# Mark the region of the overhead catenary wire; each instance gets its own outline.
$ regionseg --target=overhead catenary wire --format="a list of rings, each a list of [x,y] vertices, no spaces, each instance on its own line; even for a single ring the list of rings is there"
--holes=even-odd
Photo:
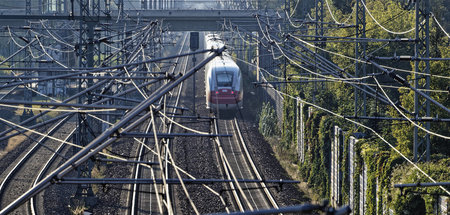
[[[5,107],[20,109],[24,109],[41,111],[60,112],[71,112],[82,113],[101,112],[114,111],[118,110],[116,108],[104,109],[85,110],[81,109],[54,109],[46,108],[30,107],[15,105],[1,104],[1,100],[0,102],[0,106]]]
[[[374,78],[375,82],[377,83],[378,87],[388,100],[397,111],[406,119],[412,124],[416,127],[424,131],[429,134],[445,139],[450,139],[450,137],[436,133],[426,129],[419,125],[415,122],[408,118],[392,101],[383,88],[379,83],[378,79],[375,76]]]
[[[268,71],[264,71],[268,74],[270,74]],[[275,53],[273,52],[271,53],[275,55]],[[131,77],[131,75],[129,74],[127,75]],[[134,83],[132,84],[136,86],[136,84]],[[270,47],[273,49],[273,46]],[[334,80],[332,81],[336,81],[338,80]],[[239,36],[241,36],[240,33]],[[126,69],[125,66],[124,68]],[[47,48],[46,46],[45,48]],[[165,117],[167,117],[166,115]],[[297,3],[298,3],[298,2],[297,1]],[[327,3],[328,3],[328,2],[327,1]],[[127,73],[128,73],[128,72],[127,71]],[[132,73],[131,72],[131,74],[132,74]],[[324,77],[324,79],[325,79],[325,78]],[[386,86],[385,85],[385,87],[386,87]]]
[[[326,3],[329,13],[331,16],[331,17],[335,23],[340,24],[345,24],[349,21],[353,14],[356,10],[356,3],[354,4],[352,11],[345,20],[346,21],[341,22],[337,21],[337,20],[331,10],[331,8],[329,4],[328,0],[324,0]]]
[[[416,169],[423,175],[427,178],[434,183],[436,183],[436,181],[416,164],[408,158],[402,153],[392,144],[390,143],[377,132],[373,129],[361,123],[354,120],[349,119],[345,117],[344,116],[322,107],[316,104],[308,102],[301,98],[297,97],[295,97],[286,93],[279,91],[276,89],[272,87],[274,90],[283,95],[284,95],[289,98],[294,99],[299,99],[300,101],[301,102],[319,109],[339,118],[341,118],[352,123],[367,129],[373,133],[404,159]],[[442,186],[439,186],[441,190],[442,190],[449,195],[450,195],[450,193],[447,189]]]
[[[175,172],[177,176],[180,181],[180,183],[185,194],[188,199],[190,204],[194,211],[197,215],[200,214],[195,204],[190,196],[185,184],[177,168],[174,168]],[[175,162],[173,158],[172,157],[171,151],[166,147],[166,149],[170,159],[171,162],[172,160],[172,164],[175,164]]]
[[[449,33],[447,33],[443,27],[438,21],[435,15],[433,14],[435,13],[431,13],[431,14],[433,18],[433,19],[445,35],[450,39],[450,37]]]
[[[382,100],[382,99],[383,98],[379,98],[375,95],[373,96],[377,98],[377,99],[381,99],[381,102],[382,101],[386,103],[389,103],[386,101]],[[344,79],[343,81],[342,79],[342,81],[347,83],[348,81]],[[367,88],[374,91],[376,91],[370,88]],[[362,89],[360,89],[364,91],[366,90]],[[371,96],[372,94],[368,92]],[[282,53],[284,54],[283,51]],[[286,54],[285,55],[288,57]],[[325,75],[320,75],[323,76]],[[325,76],[328,77],[330,76]]]
[[[396,32],[398,31],[393,31],[388,29],[382,25],[374,18],[372,14],[369,10],[364,2],[364,0],[359,0],[362,4],[369,15],[374,22],[385,31],[392,34],[400,35],[402,34],[406,34],[415,30],[415,27],[412,28],[408,30],[402,31]],[[425,21],[424,19],[423,23]]]
[[[73,48],[74,51],[75,46],[71,44],[67,43],[69,42],[64,41],[56,36],[52,33],[50,31],[45,25],[43,20],[40,20],[40,23],[42,26],[53,39],[58,42],[65,45],[66,46]]]
[[[275,43],[275,44],[283,55],[293,64],[312,74],[325,78],[326,78],[339,81],[360,80],[367,79],[371,77],[369,76],[353,78],[340,78],[329,76],[323,75],[319,73],[313,71],[301,65],[294,60],[286,54],[282,47]]]
[[[357,59],[353,57],[348,56],[322,48],[313,44],[307,42],[294,35],[290,34],[287,34],[290,36],[287,38],[291,38],[291,37],[307,45],[318,49],[325,52],[341,57],[356,61],[361,63],[365,63],[366,64],[371,65],[372,63],[364,59]],[[398,71],[405,72],[413,74],[427,75],[428,76],[437,78],[450,79],[450,76],[435,75],[433,74],[423,73],[407,70],[402,69],[388,66],[382,65],[381,66],[388,69],[392,69]]]
[[[292,17],[295,13],[299,4],[300,0],[297,0],[297,1],[292,11],[289,15],[288,17],[290,17],[288,18]],[[290,4],[288,7],[290,11]],[[287,10],[285,10],[286,14],[287,16]]]
[[[171,162],[172,161],[168,161],[169,165],[170,164],[176,169],[184,174],[190,178],[195,180],[197,178],[195,177],[187,172],[187,171],[181,168],[177,165],[176,164]],[[214,194],[220,198],[222,203],[225,205],[225,201],[221,195],[216,191],[209,186],[205,184],[202,184],[203,188],[204,187]],[[137,138],[133,138],[133,139],[155,155],[159,154],[142,141]],[[113,124],[100,118],[95,116],[96,115],[89,115],[92,117],[104,123],[111,125],[113,125]]]
[[[84,147],[55,137],[40,132],[20,125],[5,119],[0,117],[0,121],[1,121],[6,124],[8,124],[14,127],[15,129],[15,127],[31,132],[40,136],[48,138],[58,142],[62,143],[75,147],[82,149],[84,148]],[[99,152],[100,154],[113,158],[121,160],[127,160],[123,158],[118,156],[102,152]]]
[[[307,45],[318,49],[325,52],[341,57],[356,61],[362,63],[368,64],[370,65],[371,63],[364,59],[358,59],[335,52],[331,51],[307,42],[292,34],[289,33],[285,35],[287,35],[287,39],[294,38],[299,41]],[[450,79],[450,76],[446,76],[430,74],[408,70],[393,67],[384,65],[380,65],[383,67],[388,69],[392,69],[397,71],[410,73],[413,74],[418,74],[438,78]],[[264,32],[268,32],[267,30],[265,31],[263,30],[261,25],[259,21],[258,20],[258,24],[260,28],[260,32],[262,32],[267,41],[271,42],[270,41],[264,33]],[[258,16],[256,18],[259,20]],[[369,78],[371,77],[367,77],[365,78]]]
[[[33,40],[28,43],[28,44],[24,46],[16,52],[11,55],[4,60],[5,61],[0,62],[0,65],[4,64],[6,62],[13,57],[22,51],[23,49],[28,48],[29,48],[31,52],[31,48],[29,46],[37,40],[35,37]],[[32,91],[33,92],[37,94],[52,100],[55,101],[59,102],[59,100],[55,99],[40,92],[26,85],[25,84],[25,88]],[[13,75],[16,76],[17,76],[16,72],[12,70],[10,70]],[[20,77],[19,80],[21,80]],[[23,58],[22,60],[24,60]],[[13,64],[12,66],[14,66]]]
[[[156,126],[152,126],[154,135],[154,138],[156,150],[158,152],[157,155],[159,163],[160,169],[161,171],[165,169],[163,165],[163,162],[160,147],[160,143],[158,139],[157,134]],[[171,202],[166,202],[166,204],[165,204],[169,214],[173,214],[173,209],[171,204],[169,203]],[[163,187],[164,185],[165,190],[168,190],[168,185],[166,180],[166,176],[163,174],[161,174],[163,182]],[[151,121],[153,125],[156,125],[155,122],[153,111],[153,109],[154,108],[150,107],[150,111]],[[168,199],[169,201],[171,200],[169,199]]]
[[[288,76],[291,78],[303,79],[312,80],[324,81],[326,80],[331,81],[337,83],[342,83],[342,81],[334,80],[335,79],[321,78],[310,77],[299,75],[293,74]],[[285,78],[280,76],[277,76],[271,73],[265,69],[260,67],[259,69],[264,72],[271,77],[275,79],[282,80],[286,79]],[[449,91],[447,90],[426,89],[425,89],[419,89],[420,91],[438,93],[449,93]],[[345,81],[345,83],[361,85],[370,86],[378,86],[375,84],[367,83],[363,82],[359,82]],[[234,60],[239,61],[254,67],[258,66],[253,63],[249,62],[234,56],[231,56]],[[412,90],[411,88],[399,86],[387,85],[380,85],[383,87],[388,88],[401,89]],[[286,83],[290,83],[288,80]],[[269,82],[266,83],[270,83],[270,80]]]
[[[384,98],[383,97],[385,96],[378,96],[378,94],[375,89],[371,88],[362,89],[346,80],[344,80],[342,81],[350,84],[357,88],[359,88],[363,91],[374,97],[374,98],[379,100],[389,105],[391,104]],[[270,42],[269,40],[269,44],[273,44],[277,45],[283,55],[284,54],[292,63],[292,61],[295,62],[294,65],[295,65],[296,62],[292,59],[286,54],[288,53],[284,53],[282,49],[276,41],[274,42]],[[345,71],[333,64],[330,64],[334,66],[334,70],[332,67],[330,71],[334,71],[336,68],[336,70],[344,72]],[[260,28],[264,35],[267,34],[266,38],[269,38],[270,36],[269,32],[265,33],[264,32],[261,26],[260,27]],[[320,67],[319,68],[323,66],[321,65],[314,65],[316,66]],[[372,77],[370,76],[366,76],[366,79]],[[346,74],[346,75],[352,77],[352,76],[347,73]],[[312,52],[314,52],[308,49],[304,49]],[[291,53],[292,57],[296,55]],[[296,51],[295,48],[292,47],[293,50]],[[303,53],[299,52],[300,54],[304,55]],[[371,91],[373,92],[368,92],[367,90]],[[409,112],[407,112],[410,114],[413,114]],[[314,54],[316,56],[315,51]],[[324,75],[320,76],[323,77]],[[321,55],[317,56],[320,57],[320,56]],[[404,109],[405,111],[407,110],[405,109]],[[330,76],[325,76],[328,77]]]

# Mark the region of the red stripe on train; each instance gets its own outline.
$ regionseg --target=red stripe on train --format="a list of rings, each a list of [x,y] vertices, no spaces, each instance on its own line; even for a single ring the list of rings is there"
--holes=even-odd
[[[222,89],[223,90],[214,91],[210,91],[210,93],[209,102],[215,104],[235,104],[241,101],[240,95],[239,91],[226,90]]]

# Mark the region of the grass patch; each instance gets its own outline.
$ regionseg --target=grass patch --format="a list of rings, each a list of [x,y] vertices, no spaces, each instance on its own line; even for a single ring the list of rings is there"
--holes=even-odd
[[[276,136],[270,137],[265,137],[265,139],[270,145],[273,151],[276,158],[280,164],[290,177],[294,180],[302,181],[296,185],[299,190],[304,193],[306,197],[310,199],[315,203],[320,203],[320,196],[312,189],[309,186],[301,176],[299,168],[297,164],[297,155],[295,149],[287,149],[280,144],[281,140],[282,139]]]
[[[17,135],[13,137],[8,139],[8,142],[6,146],[3,150],[0,150],[0,159],[2,158],[8,153],[16,148],[21,144],[28,138],[27,136],[31,135],[32,132],[28,131],[24,133],[26,134],[24,135]],[[12,134],[14,132],[11,132],[6,135]]]
[[[92,168],[91,175],[92,178],[105,178],[106,166],[98,164],[95,164],[94,168]],[[92,187],[93,193],[96,194],[98,193],[100,188],[102,188],[103,185],[93,184]]]

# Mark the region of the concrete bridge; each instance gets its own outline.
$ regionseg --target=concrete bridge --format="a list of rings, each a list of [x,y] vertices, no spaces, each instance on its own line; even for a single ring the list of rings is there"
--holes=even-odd
[[[244,10],[174,10],[166,9],[164,10],[125,10],[123,14],[120,15],[118,10],[112,10],[109,16],[103,14],[97,17],[89,17],[95,21],[107,21],[116,22],[118,17],[122,17],[118,23],[129,22],[144,22],[154,20],[158,20],[162,21],[169,31],[218,31],[222,30],[223,23],[226,21],[236,24],[248,31],[260,31],[255,15],[263,13],[265,15],[273,16],[276,14],[272,11]],[[25,14],[25,11],[13,10],[0,10],[0,23],[8,25],[15,25],[14,23],[21,25],[23,25],[24,20],[37,20],[41,19],[50,20],[86,20],[86,17],[79,16],[61,15],[16,15],[19,14]]]

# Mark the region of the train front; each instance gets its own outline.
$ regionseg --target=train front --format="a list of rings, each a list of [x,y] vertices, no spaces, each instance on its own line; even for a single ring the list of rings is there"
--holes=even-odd
[[[229,57],[223,56],[224,57],[219,57],[213,60],[209,80],[209,87],[210,91],[207,92],[208,100],[208,107],[214,111],[221,110],[229,110],[233,111],[243,107],[243,99],[242,80],[241,73],[239,68],[233,60]]]

